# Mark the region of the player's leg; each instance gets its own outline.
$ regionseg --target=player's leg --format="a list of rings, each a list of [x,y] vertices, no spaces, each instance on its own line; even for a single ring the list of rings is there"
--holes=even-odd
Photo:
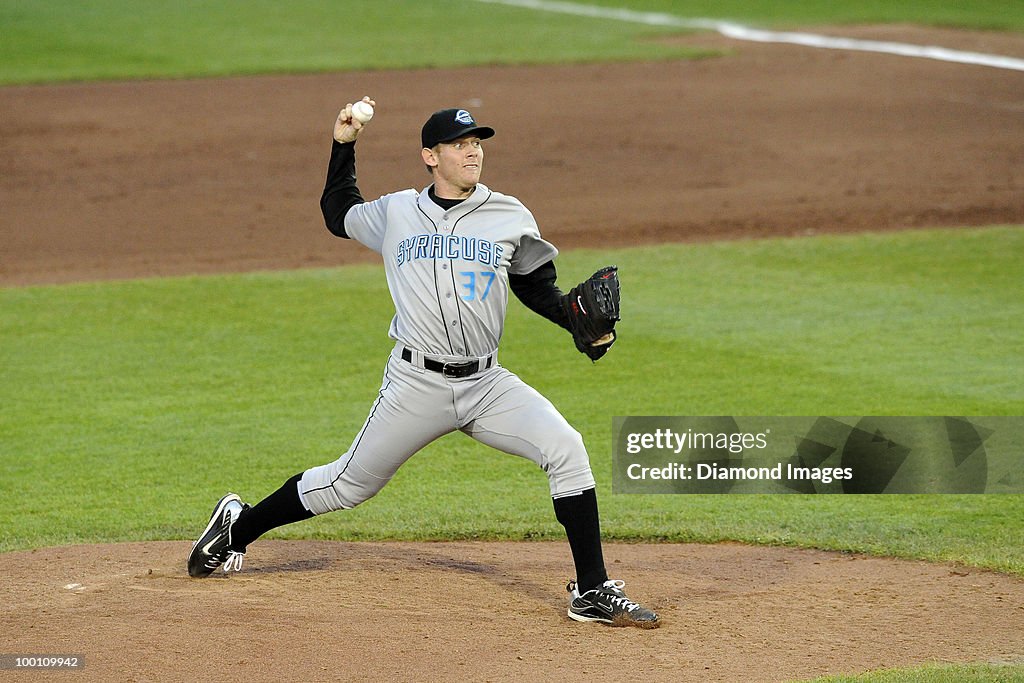
[[[306,470],[298,483],[298,494],[304,507],[315,515],[341,509],[351,509],[375,495],[390,481],[401,465],[424,446],[457,428],[456,415],[451,393],[441,376],[392,357],[389,362],[382,389],[363,426],[346,452],[333,462]]]
[[[478,410],[471,421],[461,427],[462,431],[477,440],[502,451],[529,459],[539,465],[546,473],[557,519],[565,528],[576,567],[577,582],[588,588],[600,585],[607,580],[600,539],[600,529],[594,481],[587,452],[582,437],[564,418],[547,399],[512,373],[502,368],[497,368],[488,384],[490,401],[478,404]],[[474,392],[485,388],[482,382]]]
[[[460,429],[475,439],[505,452],[527,458],[539,465],[548,476],[551,495],[556,498],[576,494],[595,487],[587,452],[582,437],[546,398],[505,368],[497,367],[487,372],[486,376],[472,382],[454,385],[457,406],[460,410]]]
[[[223,563],[226,568],[238,569],[247,546],[269,530],[334,510],[354,507],[379,492],[404,462],[427,443],[455,429],[455,416],[450,393],[437,376],[431,378],[423,371],[400,360],[390,359],[380,391],[363,426],[344,455],[334,462],[312,468],[294,476],[254,507],[245,506],[235,495],[229,494],[218,505],[207,529],[194,546],[189,558],[189,573],[194,576],[206,576]]]
[[[601,543],[600,522],[594,481],[587,452],[582,438],[549,401],[517,376],[503,368],[497,368],[485,379],[468,385],[465,400],[457,395],[457,405],[474,405],[476,410],[460,428],[475,439],[502,451],[528,458],[539,465],[547,474],[556,517],[565,529],[576,571],[576,580],[569,587],[572,598],[568,616],[581,621],[599,621],[646,627],[657,625],[657,615],[627,599],[621,590],[622,582],[608,580]]]

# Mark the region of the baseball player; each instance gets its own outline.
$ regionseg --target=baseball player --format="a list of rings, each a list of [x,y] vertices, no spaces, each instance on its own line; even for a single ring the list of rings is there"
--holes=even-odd
[[[496,133],[461,108],[436,111],[421,128],[421,159],[434,181],[421,192],[408,189],[365,202],[356,186],[355,143],[366,127],[348,103],[337,118],[321,208],[328,229],[337,236],[358,241],[381,255],[395,311],[388,335],[396,342],[387,360],[380,391],[350,448],[336,461],[299,473],[253,508],[230,493],[217,502],[209,522],[192,549],[187,564],[191,577],[206,577],[222,565],[225,572],[241,568],[246,546],[268,530],[336,510],[353,508],[378,493],[410,457],[433,440],[456,430],[502,451],[533,460],[547,475],[556,517],[566,530],[577,578],[566,586],[571,598],[567,615],[574,620],[651,628],[658,626],[658,615],[626,597],[621,580],[609,580],[603,558],[595,483],[582,438],[546,398],[499,364],[497,354],[505,318],[509,289],[529,308],[571,331],[577,348],[594,361],[603,356],[615,340],[614,323],[618,320],[619,288],[615,267],[607,267],[565,294],[555,286],[555,247],[543,239],[532,214],[515,198],[495,192],[480,182],[486,140]],[[364,112],[376,103],[365,97],[355,108]]]

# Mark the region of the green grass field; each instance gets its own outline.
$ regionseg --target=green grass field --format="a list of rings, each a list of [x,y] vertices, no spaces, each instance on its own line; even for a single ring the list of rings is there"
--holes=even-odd
[[[932,665],[911,669],[889,669],[856,676],[832,676],[815,679],[814,683],[963,683],[968,681],[972,683],[1019,683],[1024,680],[1024,666],[1010,664],[994,665]]]
[[[625,7],[637,11],[658,12],[687,17],[725,18],[768,26],[787,26],[817,24],[879,23],[905,22],[936,26],[967,27],[985,29],[1024,30],[1024,7],[1011,0],[978,0],[968,3],[949,0],[904,0],[897,2],[882,0],[863,0],[840,3],[828,0],[804,0],[800,2],[780,2],[776,0],[585,0],[578,0],[580,4],[619,8]]]
[[[384,335],[392,310],[380,268],[362,267],[0,290],[1,405],[0,550],[90,541],[189,538],[214,499],[229,488],[259,499],[292,474],[343,453],[376,394],[390,341]],[[612,253],[578,251],[562,256],[562,277],[574,281],[611,258],[620,264],[626,294],[620,342],[609,358],[593,366],[576,352],[565,333],[513,303],[501,360],[552,399],[587,438],[601,490],[609,490],[612,415],[787,415],[919,414],[1008,415],[1024,413],[1024,370],[1017,355],[1024,294],[1019,274],[1024,232],[1013,227],[840,237],[647,247]],[[1023,496],[602,496],[609,539],[695,541],[741,540],[963,562],[1024,575],[1024,550],[1017,541],[1024,512]],[[353,539],[560,538],[542,474],[531,463],[497,453],[454,434],[416,456],[375,500],[351,513],[327,516],[278,532],[277,537]]]
[[[0,84],[159,77],[201,77],[275,72],[282,73],[491,64],[606,61],[695,57],[708,53],[651,40],[674,30],[604,19],[580,17],[463,0],[349,0],[341,4],[302,0],[284,3],[267,0],[226,0],[216,3],[187,0],[176,2],[101,0],[90,2],[0,0]],[[591,4],[670,13],[684,17],[730,18],[765,25],[805,25],[823,23],[907,22],[1024,31],[1024,5],[1018,2],[933,0],[893,3],[876,0],[854,3],[806,2],[678,0],[596,0]],[[453,50],[452,35],[462,36]]]

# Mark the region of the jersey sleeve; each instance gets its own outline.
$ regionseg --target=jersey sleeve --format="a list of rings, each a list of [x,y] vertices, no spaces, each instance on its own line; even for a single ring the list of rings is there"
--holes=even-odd
[[[345,214],[344,225],[345,231],[349,237],[356,240],[376,252],[381,253],[387,225],[388,205],[394,198],[396,194],[389,194],[372,201],[355,205]]]
[[[510,274],[524,275],[534,271],[540,266],[554,259],[558,254],[558,250],[551,244],[542,238],[535,220],[530,212],[524,208],[525,215],[523,231],[519,244],[514,253],[508,270]]]

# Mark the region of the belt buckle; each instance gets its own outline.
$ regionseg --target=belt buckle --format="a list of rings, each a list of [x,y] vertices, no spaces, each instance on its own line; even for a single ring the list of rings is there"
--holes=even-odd
[[[447,377],[458,378],[467,376],[475,372],[479,365],[477,361],[469,361],[462,363],[454,363],[446,362],[442,364],[442,374]]]

